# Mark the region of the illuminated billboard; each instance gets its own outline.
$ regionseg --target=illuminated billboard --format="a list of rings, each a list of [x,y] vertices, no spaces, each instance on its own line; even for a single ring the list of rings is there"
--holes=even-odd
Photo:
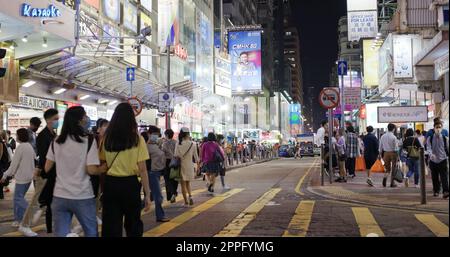
[[[178,44],[179,40],[179,0],[159,0],[158,3],[158,46],[163,47],[168,45],[173,46]]]
[[[245,94],[259,94],[262,89],[262,73],[261,50],[261,31],[230,31],[228,35],[229,39],[228,44],[229,53],[231,57],[231,68],[232,74],[231,78],[232,91],[234,95]]]
[[[376,40],[364,40],[363,43],[363,47],[364,69],[364,85],[365,87],[369,87],[378,86],[379,82],[378,68],[379,62],[378,51],[379,53],[379,46],[376,46],[372,47],[374,44]]]

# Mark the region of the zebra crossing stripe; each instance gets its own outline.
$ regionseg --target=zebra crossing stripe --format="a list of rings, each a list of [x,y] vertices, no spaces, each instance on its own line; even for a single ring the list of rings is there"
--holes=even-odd
[[[422,223],[431,231],[438,237],[449,237],[449,227],[436,218],[435,215],[429,214],[415,214],[415,217]]]
[[[305,237],[307,233],[311,220],[313,212],[315,201],[301,201],[298,206],[292,219],[289,225],[287,230],[284,232],[283,237]]]
[[[369,234],[372,235],[376,234],[377,236],[382,237],[385,235],[377,223],[375,219],[372,214],[368,208],[358,207],[353,207],[352,210],[359,228],[360,229],[360,233],[362,237],[367,237]]]

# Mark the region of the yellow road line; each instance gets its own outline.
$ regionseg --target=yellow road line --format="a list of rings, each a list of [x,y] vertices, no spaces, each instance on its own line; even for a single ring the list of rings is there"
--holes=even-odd
[[[449,237],[449,227],[436,218],[434,215],[426,214],[415,214],[415,217],[426,226],[427,226],[429,230],[433,232],[437,237]]]
[[[299,194],[300,195],[304,195],[304,193],[300,191],[301,187],[301,186],[303,183],[305,179],[309,174],[312,169],[315,168],[315,165],[317,161],[317,159],[315,159],[312,164],[311,166],[304,175],[299,181],[295,189],[295,192]]]
[[[301,201],[298,206],[292,219],[288,227],[288,229],[284,232],[283,237],[305,237],[307,233],[310,224],[313,211],[314,207],[315,201]]]
[[[376,234],[381,237],[385,236],[383,232],[377,223],[375,219],[368,208],[357,207],[353,207],[352,210],[359,228],[360,229],[360,233],[362,237],[366,237],[369,234]]]
[[[192,196],[194,196],[207,191],[205,190],[207,189],[200,189],[192,191]],[[150,210],[148,212],[144,212],[142,209],[141,216],[146,215],[154,211],[154,204],[152,203]],[[176,202],[184,201],[184,199],[181,193],[176,197]],[[172,205],[172,203],[165,201],[164,202],[162,205],[163,208],[167,207],[171,205]]]
[[[162,224],[144,233],[144,237],[156,237],[161,236],[167,233],[193,218],[205,211],[211,208],[232,196],[239,193],[245,189],[233,189],[221,195],[219,195],[192,209],[174,218],[170,221]]]
[[[239,236],[243,229],[255,219],[257,214],[263,209],[265,205],[277,195],[281,191],[280,187],[275,189],[272,189],[268,191],[249,206],[242,212],[237,216],[221,231],[214,237],[235,237]]]

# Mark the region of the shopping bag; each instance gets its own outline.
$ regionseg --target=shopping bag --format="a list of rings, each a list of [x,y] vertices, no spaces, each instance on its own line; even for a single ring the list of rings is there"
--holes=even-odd
[[[366,167],[365,160],[363,156],[359,156],[361,157],[357,157],[356,160],[355,167],[355,171],[366,171]]]
[[[385,173],[385,168],[380,159],[378,159],[371,168],[370,172],[375,173]]]
[[[400,183],[402,183],[404,178],[404,174],[401,169],[400,162],[399,162],[395,165],[394,170],[394,180]]]

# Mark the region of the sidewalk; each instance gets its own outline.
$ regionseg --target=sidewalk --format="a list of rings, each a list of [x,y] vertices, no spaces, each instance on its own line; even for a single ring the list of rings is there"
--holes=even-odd
[[[390,177],[388,180],[387,187],[383,188],[382,184],[383,174],[371,174],[374,187],[370,187],[366,182],[367,178],[366,172],[357,172],[354,179],[349,178],[346,183],[338,183],[333,181],[332,185],[329,185],[329,178],[325,176],[325,185],[322,187],[320,183],[320,172],[315,172],[307,189],[307,190],[312,193],[325,198],[350,202],[355,203],[394,208],[418,211],[444,213],[449,214],[449,199],[445,200],[441,197],[433,197],[431,176],[426,176],[427,205],[421,205],[421,199],[420,188],[416,188],[412,178],[410,178],[410,184],[407,189],[404,184],[397,183],[397,188],[390,188]]]

